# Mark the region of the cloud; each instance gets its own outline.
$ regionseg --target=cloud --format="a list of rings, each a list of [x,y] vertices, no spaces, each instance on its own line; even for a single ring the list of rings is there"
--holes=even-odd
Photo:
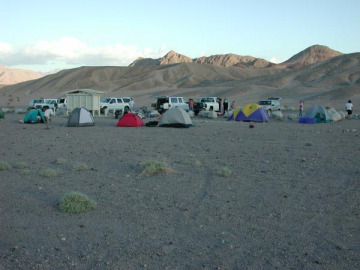
[[[272,57],[270,60],[270,62],[277,64],[284,62],[286,59],[279,59],[275,57]]]
[[[0,64],[9,66],[40,65],[46,66],[52,63],[61,63],[64,65],[76,66],[91,65],[100,65],[104,66],[111,65],[128,65],[140,56],[147,58],[158,58],[162,56],[166,53],[166,45],[156,50],[148,48],[140,49],[134,46],[126,46],[120,43],[106,46],[104,47],[91,47],[75,37],[63,37],[59,39],[51,41],[43,40],[37,42],[27,47],[14,49],[10,44],[0,42]]]
[[[10,44],[2,42],[0,42],[0,57],[5,56],[11,54],[12,54],[13,50],[13,48]]]

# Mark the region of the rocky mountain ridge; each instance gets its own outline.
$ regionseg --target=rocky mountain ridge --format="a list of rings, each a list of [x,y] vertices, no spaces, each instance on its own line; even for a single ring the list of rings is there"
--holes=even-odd
[[[264,59],[250,56],[243,56],[230,53],[226,54],[206,56],[192,59],[186,56],[172,50],[162,57],[158,59],[146,58],[142,58],[140,57],[128,66],[130,67],[152,65],[163,65],[181,63],[191,63],[206,64],[216,66],[227,67],[231,66],[245,68],[284,68],[297,69],[302,67],[308,65],[323,61],[343,54],[334,50],[333,50],[328,47],[320,45],[314,45],[298,53],[283,63],[277,64],[268,61]]]

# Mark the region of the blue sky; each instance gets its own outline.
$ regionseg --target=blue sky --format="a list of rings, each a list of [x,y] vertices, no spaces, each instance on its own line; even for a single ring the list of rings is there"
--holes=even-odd
[[[231,53],[257,57],[276,62],[281,62],[312,45],[318,44],[327,46],[335,50],[345,53],[360,52],[360,1],[356,0],[299,1],[295,0],[251,1],[232,1],[228,0],[214,1],[193,0],[171,1],[156,0],[150,1],[75,0],[51,1],[38,0],[26,1],[8,1],[0,0],[1,11],[0,22],[0,65],[45,72],[60,69],[91,65],[105,65],[127,66],[139,56],[155,58],[163,57],[170,49],[193,58],[210,55]]]

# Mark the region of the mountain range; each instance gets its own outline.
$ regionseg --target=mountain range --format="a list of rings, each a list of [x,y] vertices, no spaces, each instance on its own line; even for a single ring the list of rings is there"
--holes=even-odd
[[[37,97],[60,97],[66,90],[81,88],[91,88],[105,91],[110,96],[133,96],[139,105],[148,105],[158,95],[178,95],[189,97],[208,95],[225,96],[249,102],[270,96],[281,96],[285,101],[293,103],[301,99],[313,102],[323,101],[330,103],[339,102],[343,103],[344,99],[360,97],[360,53],[345,54],[320,45],[314,45],[296,54],[285,62],[278,64],[272,63],[260,58],[232,54],[216,55],[192,59],[184,55],[171,51],[159,59],[141,58],[137,59],[127,67],[106,66],[102,67],[83,67],[65,70],[33,80],[7,86],[0,89],[0,96],[17,95],[22,100]]]

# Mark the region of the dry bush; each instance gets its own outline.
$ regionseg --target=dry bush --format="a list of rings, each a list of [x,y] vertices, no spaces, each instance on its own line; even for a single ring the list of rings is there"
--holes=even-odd
[[[11,169],[11,168],[10,164],[6,161],[0,161],[0,171],[6,171]]]
[[[65,194],[61,200],[60,204],[60,208],[62,212],[69,213],[80,213],[88,211],[96,208],[96,202],[90,199],[87,195],[77,192],[70,192],[66,194]]]
[[[148,160],[150,161],[143,162],[141,165],[143,169],[142,173],[140,174],[149,176],[154,175],[161,172],[169,173],[174,172],[172,169],[167,166],[166,162],[162,161],[156,161]]]

